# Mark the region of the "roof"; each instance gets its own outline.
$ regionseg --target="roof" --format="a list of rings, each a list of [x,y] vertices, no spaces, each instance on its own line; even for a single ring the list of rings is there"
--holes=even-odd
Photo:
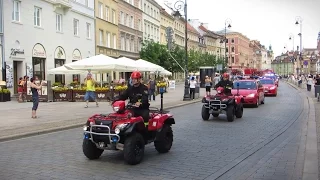
[[[163,7],[160,11],[160,13],[167,17],[171,19],[174,19],[174,17],[167,12]]]
[[[198,34],[200,33],[192,26],[188,23],[187,24],[187,29],[192,32]]]
[[[206,34],[212,37],[218,38],[222,35],[220,35],[214,32],[209,30],[202,25],[200,25],[199,28],[201,30],[205,32],[206,32]]]

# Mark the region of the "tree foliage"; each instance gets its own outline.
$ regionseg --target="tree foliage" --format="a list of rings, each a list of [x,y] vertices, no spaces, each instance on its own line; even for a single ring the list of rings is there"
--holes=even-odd
[[[140,58],[148,61],[152,63],[157,64],[172,72],[183,72],[183,68],[185,67],[185,50],[178,46],[173,46],[174,48],[169,51],[166,45],[164,45],[157,43],[152,40],[147,40],[143,42],[142,47],[140,53]],[[199,67],[204,66],[212,66],[216,67],[217,64],[223,64],[223,67],[225,67],[225,61],[221,58],[210,54],[206,52],[201,52],[194,50],[188,50],[188,72],[195,72],[199,71]]]

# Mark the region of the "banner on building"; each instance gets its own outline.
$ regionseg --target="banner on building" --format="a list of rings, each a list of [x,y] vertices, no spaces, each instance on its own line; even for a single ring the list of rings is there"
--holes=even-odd
[[[6,82],[7,88],[12,88],[14,84],[13,79],[14,79],[13,76],[13,65],[10,63],[6,63]]]

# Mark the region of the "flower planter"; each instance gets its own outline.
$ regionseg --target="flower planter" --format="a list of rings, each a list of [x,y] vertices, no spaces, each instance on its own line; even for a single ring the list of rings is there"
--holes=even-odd
[[[71,91],[67,90],[68,91],[54,91],[53,95],[54,97],[54,101],[69,101],[71,98]]]
[[[3,93],[3,97],[4,101],[11,101],[11,93]]]
[[[0,92],[0,102],[5,102],[4,99],[4,93]]]

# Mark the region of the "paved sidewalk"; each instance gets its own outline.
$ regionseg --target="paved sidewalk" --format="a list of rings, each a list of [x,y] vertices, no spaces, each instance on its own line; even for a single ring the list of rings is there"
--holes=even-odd
[[[84,102],[62,102],[40,103],[39,108],[37,113],[38,119],[31,119],[31,111],[32,103],[19,103],[15,101],[0,103],[0,112],[1,116],[0,127],[0,141],[18,138],[37,134],[78,127],[84,124],[89,116],[100,113],[108,113],[113,112],[109,102],[100,102],[99,107],[96,107],[94,102],[89,103],[89,108],[84,108],[85,104]],[[183,101],[184,85],[176,85],[176,89],[171,89],[165,94],[163,99],[164,103],[164,109],[172,108],[189,104],[199,102],[205,93],[205,89],[201,88],[200,91],[200,98],[192,101]],[[151,107],[160,107],[160,95],[158,95],[155,101],[150,101]]]
[[[290,81],[286,81],[288,84],[295,88],[300,92],[308,99],[309,105],[309,116],[307,125],[306,142],[305,155],[304,164],[303,179],[307,179],[305,180],[312,179],[320,179],[320,167],[319,163],[320,153],[318,146],[320,145],[320,112],[320,107],[318,102],[314,95],[314,89],[313,87],[311,91],[307,91],[305,85],[303,85],[300,87],[297,86],[296,83],[291,83]]]

